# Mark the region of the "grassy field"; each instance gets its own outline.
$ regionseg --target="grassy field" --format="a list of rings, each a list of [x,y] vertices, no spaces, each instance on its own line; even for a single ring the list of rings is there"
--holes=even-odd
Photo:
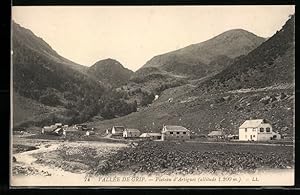
[[[148,174],[156,173],[173,174],[221,173],[228,173],[230,174],[242,172],[255,172],[256,170],[273,169],[284,169],[293,168],[294,164],[293,151],[293,147],[289,146],[271,145],[239,144],[184,142],[179,143],[173,142],[150,141],[146,142],[133,142],[126,145],[129,147],[116,147],[112,148],[113,144],[104,143],[98,142],[98,146],[92,145],[83,145],[79,143],[65,143],[53,151],[42,154],[36,154],[37,163],[61,168],[66,171],[85,173],[92,175],[100,175],[114,173],[126,172]]]
[[[107,160],[107,167],[97,170],[97,173],[101,173],[107,171],[116,171],[127,170],[135,172],[143,172],[150,173],[157,172],[189,174],[197,172],[209,172],[213,173],[218,172],[222,172],[235,173],[241,171],[254,171],[258,169],[287,168],[293,165],[293,147],[277,146],[239,145],[227,145],[219,143],[210,143],[206,144],[200,143],[177,143],[171,142],[166,144],[165,142],[147,142],[145,143],[140,143],[136,148],[132,148],[122,151],[120,151]]]

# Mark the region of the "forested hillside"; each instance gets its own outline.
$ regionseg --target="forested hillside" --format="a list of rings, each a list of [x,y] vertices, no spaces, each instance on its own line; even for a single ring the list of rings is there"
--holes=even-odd
[[[29,101],[22,102],[22,100],[29,99],[36,101],[35,106],[31,108],[32,113],[36,116],[26,120],[18,121],[14,121],[16,125],[23,121],[26,124],[34,123],[32,124],[47,123],[47,119],[39,119],[39,112],[34,112],[40,106],[47,106],[65,109],[69,112],[65,114],[57,114],[55,120],[67,123],[76,123],[83,122],[94,116],[99,115],[103,118],[111,118],[128,114],[136,110],[136,105],[132,103],[128,103],[121,94],[107,87],[104,83],[100,83],[94,78],[85,73],[81,66],[73,63],[60,56],[45,42],[40,38],[36,37],[33,33],[17,24],[13,23],[13,87],[15,95],[25,97],[18,100],[14,106],[15,111],[21,112],[22,105]],[[27,113],[25,109],[24,113]]]

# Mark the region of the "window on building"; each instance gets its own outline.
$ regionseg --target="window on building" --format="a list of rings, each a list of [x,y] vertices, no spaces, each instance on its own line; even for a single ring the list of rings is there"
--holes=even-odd
[[[173,134],[173,132],[170,132],[170,134]]]
[[[245,128],[245,132],[247,132],[247,128]]]
[[[264,132],[264,128],[260,128],[260,132]]]
[[[186,132],[183,132],[183,134],[186,134]]]
[[[255,135],[252,136],[255,137]]]
[[[270,132],[270,128],[268,126],[266,129],[266,132]]]
[[[180,132],[177,132],[178,135]]]

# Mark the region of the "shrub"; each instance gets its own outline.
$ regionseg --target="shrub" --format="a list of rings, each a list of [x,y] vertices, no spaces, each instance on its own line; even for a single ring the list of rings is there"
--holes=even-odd
[[[41,96],[40,98],[40,102],[46,105],[53,106],[61,105],[63,103],[60,100],[59,96],[57,94],[53,93],[48,93],[46,94]]]

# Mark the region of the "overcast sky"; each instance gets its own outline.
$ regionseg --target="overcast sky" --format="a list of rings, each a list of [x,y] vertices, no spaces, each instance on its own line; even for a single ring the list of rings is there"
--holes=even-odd
[[[263,37],[269,37],[282,27],[287,20],[289,15],[294,13],[294,6],[159,6],[144,6],[140,7],[128,6],[121,7],[105,6],[29,6],[23,7],[13,7],[12,14],[12,18],[22,26],[31,30],[38,36],[44,39],[55,50],[61,55],[75,62],[83,65],[90,66],[101,59],[112,58],[118,60],[126,67],[134,71],[143,65],[154,56],[160,54],[181,48],[188,45],[204,41],[230,29],[241,28]]]

